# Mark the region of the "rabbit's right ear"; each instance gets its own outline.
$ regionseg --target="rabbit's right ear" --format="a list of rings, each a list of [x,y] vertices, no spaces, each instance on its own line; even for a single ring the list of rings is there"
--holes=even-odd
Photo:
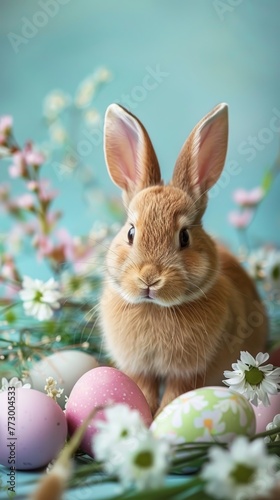
[[[199,203],[205,207],[205,198],[209,189],[216,183],[223,169],[227,152],[228,134],[228,106],[224,102],[218,105],[199,122],[193,130],[183,146],[176,163],[172,181],[173,185],[185,190]]]
[[[123,197],[126,205],[136,193],[145,188],[151,186],[156,185],[161,183],[161,176],[158,161],[153,147],[147,132],[141,122],[133,115],[120,105],[115,104],[111,104],[107,109],[105,117],[104,134],[104,143],[105,157],[109,173],[114,183],[120,187],[123,191]]]

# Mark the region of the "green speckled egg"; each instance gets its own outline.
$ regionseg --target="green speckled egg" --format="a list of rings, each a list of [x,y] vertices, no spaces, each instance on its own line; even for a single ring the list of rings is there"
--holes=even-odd
[[[240,394],[231,392],[227,387],[204,387],[186,393],[178,397],[167,406],[163,410],[156,418],[150,427],[156,437],[166,437],[175,443],[194,442],[210,442],[214,441],[227,443],[233,440],[236,435],[243,435],[252,436],[255,434],[256,422],[254,411],[250,403]]]

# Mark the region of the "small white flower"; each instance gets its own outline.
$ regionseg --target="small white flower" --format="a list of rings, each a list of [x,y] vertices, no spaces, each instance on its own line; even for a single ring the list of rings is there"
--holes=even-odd
[[[27,383],[23,384],[22,381],[17,378],[18,377],[14,377],[8,381],[6,378],[2,378],[2,387],[0,388],[0,392],[2,392],[7,391],[9,387],[22,388],[26,389],[30,389],[31,388],[31,384]]]
[[[269,364],[262,366],[260,366],[269,359],[269,353],[258,353],[255,359],[252,355],[245,351],[241,351],[240,356],[241,359],[232,364],[233,371],[224,371],[224,376],[227,378],[223,382],[233,390],[240,393],[256,406],[261,401],[265,407],[270,405],[268,394],[275,395],[280,388],[280,368],[273,369],[273,365]]]
[[[168,466],[171,446],[167,441],[159,440],[152,435],[151,431],[146,428],[138,411],[130,409],[126,404],[117,404],[104,410],[105,421],[97,421],[96,425],[98,430],[97,434],[93,438],[93,448],[96,459],[103,462],[104,469],[107,473],[116,475],[125,488],[133,485],[140,489],[148,487],[156,487],[162,484]]]
[[[90,105],[91,102],[94,96],[96,91],[97,83],[94,77],[94,75],[91,75],[81,82],[78,87],[75,97],[74,102],[77,108],[84,108]]]
[[[93,437],[93,447],[95,456],[97,460],[104,461],[112,459],[112,452],[113,450],[117,451],[120,443],[132,439],[146,429],[140,414],[137,410],[132,410],[126,405],[121,403],[104,409],[105,421],[101,420],[96,422],[96,428],[98,429],[98,433]],[[113,465],[113,460],[111,465]]]
[[[52,377],[48,377],[46,380],[46,384],[44,388],[47,394],[47,396],[56,401],[56,399],[61,397],[61,396],[64,391],[64,389],[59,388],[55,387],[57,386],[57,381]]]
[[[280,414],[277,414],[273,419],[273,421],[268,424],[267,423],[266,429],[267,431],[275,429],[280,427]],[[276,435],[267,436],[264,438],[264,442],[267,443],[278,441],[280,441],[280,434],[274,434]]]
[[[68,137],[66,129],[63,126],[60,122],[56,121],[49,128],[50,139],[55,143],[60,145],[65,143],[66,142]]]
[[[100,67],[95,71],[94,75],[97,82],[102,83],[110,81],[112,78],[112,74],[108,68],[104,67]]]
[[[262,247],[250,253],[247,259],[247,268],[248,272],[252,278],[258,280],[262,280],[265,278],[264,267],[265,262],[268,254],[268,250],[267,249]]]
[[[124,487],[134,486],[140,490],[152,488],[157,488],[163,485],[164,479],[168,468],[170,457],[171,447],[167,440],[157,439],[151,435],[150,431],[146,429],[146,432],[141,434],[138,439],[135,439],[129,446],[122,448],[120,445],[120,452],[123,453],[121,464],[117,472],[119,478]]]
[[[43,112],[45,117],[51,120],[55,119],[61,112],[65,108],[70,104],[71,100],[70,96],[58,89],[50,92],[45,98],[43,102]]]
[[[92,108],[87,110],[86,110],[84,114],[84,118],[87,125],[91,126],[95,126],[100,123],[100,119],[101,119],[100,115],[96,109]]]
[[[59,301],[61,297],[61,294],[58,290],[58,284],[52,277],[45,283],[38,279],[34,280],[27,276],[25,276],[22,285],[22,290],[19,291],[20,298],[22,299],[25,312],[27,316],[35,316],[39,321],[48,320],[53,316],[53,310],[60,307]]]
[[[84,298],[89,296],[92,292],[92,287],[87,279],[89,275],[83,274],[85,275],[80,275],[72,274],[65,270],[61,275],[61,289],[64,297],[70,297],[72,301],[79,301]]]
[[[277,249],[272,249],[268,254],[263,267],[266,279],[266,283],[268,288],[271,290],[279,289],[280,287],[280,251],[275,250]]]
[[[245,436],[239,436],[233,441],[228,450],[215,446],[211,447],[209,451],[209,457],[210,461],[202,469],[201,476],[206,482],[205,490],[209,494],[216,498],[224,500],[252,500],[256,498],[256,492],[261,496],[266,496],[274,487],[278,480],[276,472],[280,465],[279,458],[273,455],[268,455],[264,442],[261,438],[251,442]]]

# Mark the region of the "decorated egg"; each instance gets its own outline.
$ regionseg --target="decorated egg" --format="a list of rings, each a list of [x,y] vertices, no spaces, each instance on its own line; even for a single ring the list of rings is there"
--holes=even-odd
[[[257,406],[252,405],[252,406],[256,419],[256,433],[264,432],[268,423],[272,422],[274,417],[278,414],[280,414],[280,393],[274,395],[269,395],[270,405],[266,407],[261,403]]]
[[[156,418],[151,427],[154,435],[158,437],[166,437],[175,443],[195,442],[204,441],[208,442],[215,441],[228,443],[237,435],[245,435],[252,436],[255,432],[255,416],[251,404],[240,394],[231,392],[228,388],[222,387],[204,387],[186,393],[178,397],[167,406],[163,410]]]
[[[34,469],[46,466],[49,462],[55,458],[64,445],[67,435],[67,425],[65,415],[57,403],[46,395],[38,391],[32,389],[18,388],[11,388],[8,390],[0,393],[0,464],[17,469]]]
[[[68,397],[72,389],[75,384],[84,373],[98,366],[98,363],[94,357],[86,353],[75,350],[66,350],[57,352],[49,356],[34,364],[29,373],[29,378],[25,381],[31,383],[32,388],[44,392],[47,377],[53,377],[57,382],[57,387],[65,389],[61,397],[56,400],[63,409],[65,405],[65,395]]]
[[[151,412],[147,402],[142,392],[135,382],[122,372],[112,367],[99,367],[89,371],[80,378],[71,392],[66,408],[66,416],[68,424],[69,433],[72,434],[75,430],[88,416],[93,409],[101,405],[116,403],[122,403],[126,404],[132,409],[138,410],[147,426],[151,425],[152,419]],[[80,446],[82,450],[92,456],[92,437],[96,431],[93,419],[88,427]],[[99,420],[104,418],[103,412],[99,411],[95,418]]]

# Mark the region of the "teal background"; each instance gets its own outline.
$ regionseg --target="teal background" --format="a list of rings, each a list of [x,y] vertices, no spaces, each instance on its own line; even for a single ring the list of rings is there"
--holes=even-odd
[[[279,145],[279,133],[268,134],[262,130],[270,127],[270,119],[278,112],[277,126],[280,126],[280,67],[279,62],[280,4],[278,0],[184,0],[136,0],[67,0],[2,0],[0,6],[1,43],[0,48],[1,65],[0,90],[1,113],[14,115],[17,140],[21,143],[30,138],[38,142],[45,141],[46,131],[41,118],[42,100],[51,89],[60,88],[72,95],[81,80],[97,67],[106,66],[113,72],[113,80],[102,89],[94,104],[102,115],[111,102],[124,103],[127,94],[133,104],[132,111],[142,120],[149,132],[158,155],[165,179],[169,179],[179,150],[194,125],[217,103],[224,101],[229,104],[230,136],[226,170],[231,162],[236,162],[239,174],[226,176],[224,186],[213,192],[205,218],[205,227],[237,250],[238,242],[236,232],[227,221],[228,211],[234,208],[232,193],[237,187],[253,188],[259,184],[266,168],[270,166],[277,156]],[[88,231],[95,220],[104,218],[102,207],[86,204],[82,186],[75,177],[59,178],[51,162],[43,168],[45,176],[49,176],[61,194],[54,204],[65,212],[61,225],[67,227],[72,234],[82,234]],[[249,231],[251,245],[268,242],[280,244],[279,176],[267,199],[263,202]],[[17,54],[8,38],[11,32],[21,36],[25,17],[32,23],[43,7],[54,2],[58,12],[31,37],[19,45]],[[93,148],[89,163],[104,194],[121,194],[108,178],[101,142]],[[139,90],[149,69],[157,67],[166,74],[155,88],[144,92]],[[266,143],[259,139],[260,148],[250,153],[245,149],[249,136],[265,138]],[[22,264],[31,276],[35,274],[33,258],[22,254]],[[0,162],[1,181],[9,180],[5,163]],[[8,229],[10,222],[1,216],[2,231]],[[16,181],[16,188],[20,189],[20,181]]]

